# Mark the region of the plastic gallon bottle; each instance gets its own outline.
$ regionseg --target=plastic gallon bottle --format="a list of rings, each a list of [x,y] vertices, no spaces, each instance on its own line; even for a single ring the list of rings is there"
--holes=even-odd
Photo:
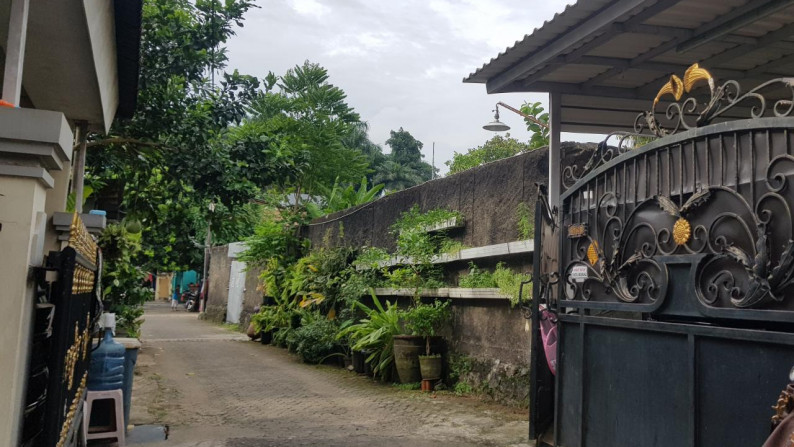
[[[87,384],[89,390],[97,391],[119,389],[123,388],[125,355],[125,349],[124,345],[114,341],[110,329],[106,328],[103,340],[98,348],[92,352]]]

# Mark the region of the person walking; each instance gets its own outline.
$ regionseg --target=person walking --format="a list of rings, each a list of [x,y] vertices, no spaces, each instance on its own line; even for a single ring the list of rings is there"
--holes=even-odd
[[[174,290],[171,301],[171,307],[172,311],[177,311],[178,309],[179,300],[180,294],[180,288],[178,285]]]

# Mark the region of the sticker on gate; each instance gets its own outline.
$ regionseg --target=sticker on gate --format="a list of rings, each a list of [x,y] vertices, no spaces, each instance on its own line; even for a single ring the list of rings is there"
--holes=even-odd
[[[589,277],[588,271],[588,267],[584,265],[577,265],[573,266],[570,272],[570,277],[573,281],[578,282],[583,282]]]

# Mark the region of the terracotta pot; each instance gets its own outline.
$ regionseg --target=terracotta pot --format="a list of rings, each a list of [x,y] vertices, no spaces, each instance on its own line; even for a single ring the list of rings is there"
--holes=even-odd
[[[424,380],[439,380],[442,376],[442,366],[443,368],[442,358],[439,354],[432,356],[419,356],[421,378]]]

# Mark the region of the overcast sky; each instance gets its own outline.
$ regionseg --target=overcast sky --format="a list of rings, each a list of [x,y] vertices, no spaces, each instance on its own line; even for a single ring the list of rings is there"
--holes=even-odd
[[[548,103],[547,94],[515,94],[487,95],[484,84],[463,84],[461,79],[565,8],[565,0],[296,0],[258,0],[260,8],[249,11],[244,26],[229,43],[229,68],[261,77],[272,71],[278,75],[307,59],[328,69],[332,83],[342,88],[348,95],[348,102],[370,126],[370,138],[387,152],[389,148],[384,144],[390,131],[402,127],[424,143],[425,159],[430,163],[433,142],[435,142],[435,164],[443,173],[448,170],[444,163],[452,157],[453,151],[461,152],[480,145],[494,135],[481,127],[493,119],[492,106],[500,100],[517,107],[527,100]],[[512,126],[511,135],[522,140],[529,138],[520,116],[504,110],[501,120]],[[595,137],[563,134],[563,140],[595,141]]]

